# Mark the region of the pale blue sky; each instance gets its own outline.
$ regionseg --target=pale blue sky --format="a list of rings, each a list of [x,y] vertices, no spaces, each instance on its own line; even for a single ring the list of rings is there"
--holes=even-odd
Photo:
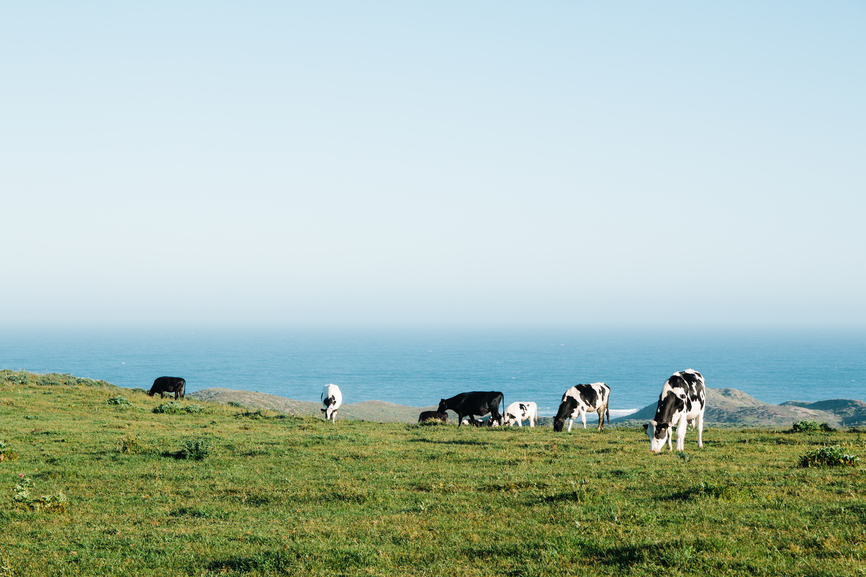
[[[866,324],[866,5],[861,2],[558,2],[496,3],[279,2],[5,3],[0,8],[0,186],[2,197],[0,316],[6,323],[657,323],[661,322]]]

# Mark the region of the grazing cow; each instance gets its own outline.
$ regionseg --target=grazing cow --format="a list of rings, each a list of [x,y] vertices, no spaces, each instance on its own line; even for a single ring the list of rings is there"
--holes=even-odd
[[[483,416],[489,413],[491,414],[491,418],[501,422],[501,415],[499,412],[499,407],[504,398],[502,393],[493,391],[487,392],[476,391],[474,392],[465,392],[447,399],[441,399],[438,408],[438,412],[443,413],[450,409],[458,415],[458,429],[463,423],[463,417],[468,416],[470,420],[474,420],[474,415]]]
[[[182,378],[163,376],[155,379],[151,388],[147,393],[149,396],[153,396],[158,393],[164,398],[165,393],[174,393],[176,401],[178,397],[183,401],[185,390],[185,380]]]
[[[688,422],[692,422],[693,426],[698,431],[698,447],[702,447],[702,432],[705,407],[705,381],[701,373],[691,369],[674,373],[664,385],[658,401],[655,417],[645,427],[651,443],[651,452],[659,453],[666,442],[672,451],[672,439],[671,430],[673,426],[677,425],[677,451],[683,451]]]
[[[529,427],[535,427],[537,420],[537,404],[534,402],[514,402],[507,407],[504,417],[504,425],[511,426],[516,423],[520,427],[522,427],[522,421],[529,419]]]
[[[418,422],[420,423],[432,420],[439,421],[443,423],[447,423],[447,413],[443,412],[433,411],[423,411],[419,416]]]
[[[325,415],[326,420],[330,420],[335,423],[336,413],[342,403],[342,395],[338,386],[334,384],[329,384],[324,386],[321,395],[321,401],[324,407],[321,410]]]
[[[607,414],[607,419],[609,424],[609,407],[610,389],[605,383],[593,383],[591,384],[579,384],[568,389],[564,394],[553,425],[554,431],[559,432],[563,429],[565,420],[569,419],[568,432],[570,432],[575,418],[580,415],[585,430],[586,427],[586,414],[589,410],[599,414],[598,431],[604,430],[604,415]]]

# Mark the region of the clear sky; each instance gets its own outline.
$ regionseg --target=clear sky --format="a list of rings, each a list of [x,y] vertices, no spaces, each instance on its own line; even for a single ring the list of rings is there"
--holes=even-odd
[[[0,9],[0,320],[6,323],[360,323],[409,324],[761,323],[866,325],[866,4],[861,2],[460,2],[5,2]]]

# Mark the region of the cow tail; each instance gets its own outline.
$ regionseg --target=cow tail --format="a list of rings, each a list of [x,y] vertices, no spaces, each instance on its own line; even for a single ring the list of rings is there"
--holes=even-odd
[[[606,410],[607,423],[609,426],[609,406],[606,406],[605,408]]]

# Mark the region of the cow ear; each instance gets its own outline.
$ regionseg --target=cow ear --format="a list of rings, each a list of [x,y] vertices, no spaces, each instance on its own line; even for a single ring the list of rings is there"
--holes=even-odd
[[[649,424],[647,423],[646,422],[643,426],[644,431],[646,431],[648,428]]]

